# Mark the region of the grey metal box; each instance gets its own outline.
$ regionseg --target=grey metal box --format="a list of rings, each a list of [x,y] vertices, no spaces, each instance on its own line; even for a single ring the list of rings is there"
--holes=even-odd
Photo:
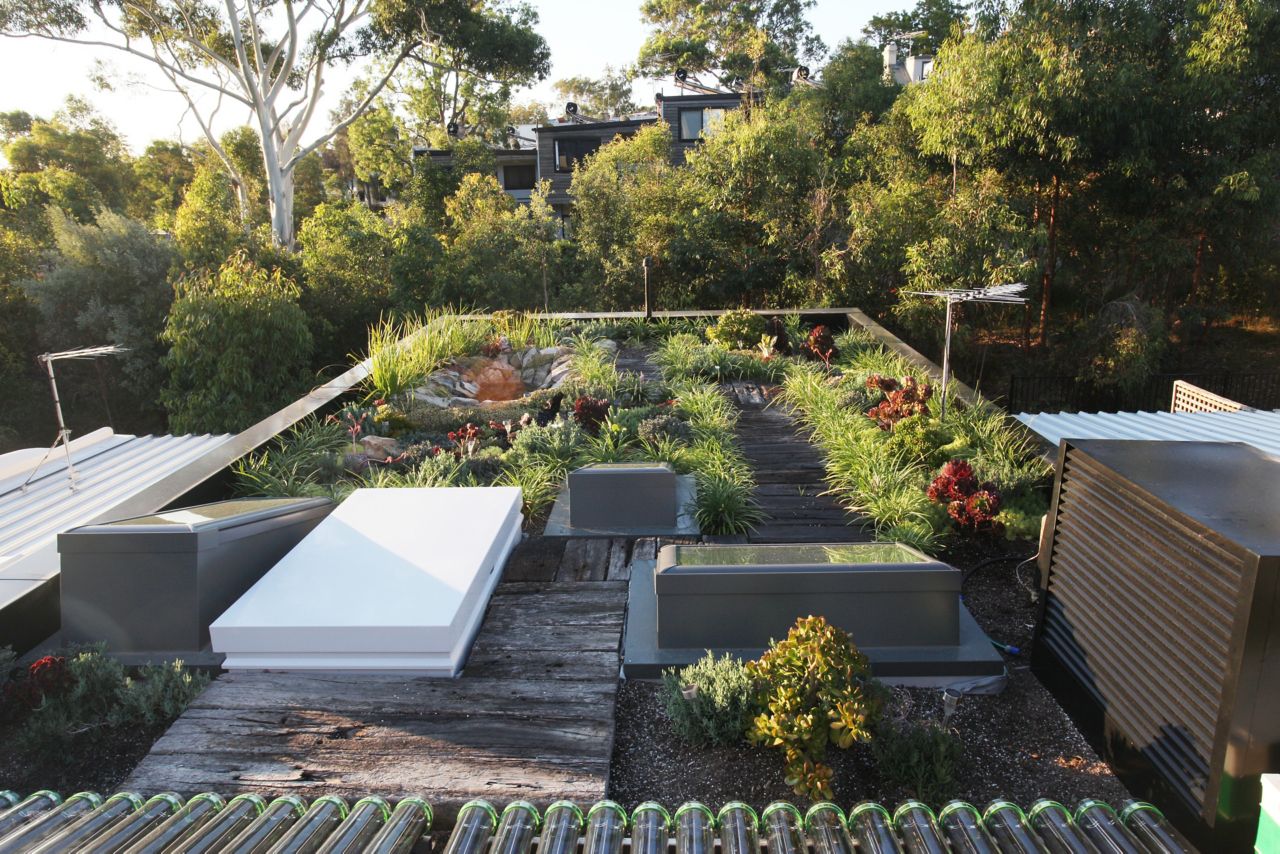
[[[77,528],[58,535],[61,569],[61,617],[64,642],[106,642],[111,652],[198,651],[209,643],[209,625],[331,512],[334,503],[324,498],[268,498],[227,501]]]
[[[953,646],[959,643],[959,611],[961,572],[901,544],[852,544],[756,545],[668,545],[660,549],[654,581],[657,602],[658,642],[659,648],[765,648],[772,639],[781,639],[798,618],[815,614],[848,631],[860,647]]]
[[[568,475],[570,523],[575,528],[628,528],[673,527],[677,524],[678,507],[676,474],[668,464],[620,464],[592,464],[573,471]]]

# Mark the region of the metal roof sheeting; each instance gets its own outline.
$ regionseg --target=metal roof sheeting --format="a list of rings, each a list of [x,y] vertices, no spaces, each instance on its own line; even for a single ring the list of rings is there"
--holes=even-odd
[[[145,436],[121,435],[102,429],[72,444],[71,461],[76,473],[74,490],[68,477],[66,453],[59,447],[41,467],[24,490],[23,485],[34,466],[29,451],[16,452],[20,457],[7,460],[0,457],[0,577],[16,569],[16,565],[54,545],[57,533],[101,519],[125,500],[233,438],[228,434],[219,435]],[[57,571],[56,552],[51,566],[35,570],[47,575]],[[23,576],[32,577],[24,566]]]
[[[1137,412],[1103,413],[1021,413],[1014,417],[1055,447],[1064,439],[1098,439],[1237,442],[1249,444],[1270,455],[1280,457],[1280,410],[1202,413]]]

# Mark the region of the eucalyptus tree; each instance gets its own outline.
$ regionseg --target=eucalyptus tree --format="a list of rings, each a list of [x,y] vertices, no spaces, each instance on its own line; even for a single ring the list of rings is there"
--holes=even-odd
[[[261,142],[273,237],[279,245],[293,246],[294,168],[369,108],[401,65],[417,52],[448,46],[475,72],[483,75],[522,60],[545,74],[549,51],[525,20],[468,0],[125,0],[0,0],[0,35],[17,38],[32,37],[117,51],[153,66],[182,97],[223,166],[235,176],[237,166],[213,130],[217,114],[227,103],[248,113]],[[333,65],[376,60],[380,70],[365,94],[323,131],[312,127]]]
[[[600,78],[577,76],[557,80],[553,85],[558,97],[563,102],[575,102],[583,114],[598,117],[609,117],[624,116],[638,111],[639,107],[633,99],[632,80],[625,70],[615,70],[610,66],[606,66]]]
[[[642,20],[653,28],[640,50],[638,66],[642,71],[654,74],[669,74],[680,68],[695,72],[719,69],[731,76],[747,78],[758,72],[769,74],[800,62],[821,59],[826,48],[805,15],[816,0],[644,0],[641,6]]]

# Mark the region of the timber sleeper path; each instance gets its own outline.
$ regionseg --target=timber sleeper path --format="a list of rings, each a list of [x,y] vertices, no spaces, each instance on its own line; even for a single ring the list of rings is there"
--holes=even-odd
[[[779,405],[769,405],[773,389],[753,383],[737,382],[730,386],[733,398],[741,410],[737,431],[739,446],[754,471],[757,484],[756,499],[768,517],[747,537],[750,542],[768,543],[835,542],[866,542],[872,540],[871,532],[857,523],[859,519],[839,505],[826,491],[824,459],[819,449],[798,433],[796,421]]]
[[[460,805],[477,796],[496,801],[528,799],[544,807],[559,798],[587,803],[604,797],[612,748],[621,635],[631,557],[652,557],[656,541],[560,541],[559,545],[535,539],[516,549],[494,594],[462,676],[456,679],[422,678],[398,674],[246,671],[223,673],[175,722],[122,786],[128,790],[198,792],[360,796],[372,792],[389,798],[431,792],[439,827],[448,827]]]

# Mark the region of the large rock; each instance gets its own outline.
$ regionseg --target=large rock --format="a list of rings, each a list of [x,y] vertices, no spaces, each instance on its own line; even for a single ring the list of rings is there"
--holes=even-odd
[[[359,441],[364,448],[366,456],[376,459],[384,459],[399,456],[401,452],[398,442],[394,438],[369,435],[361,437]]]

